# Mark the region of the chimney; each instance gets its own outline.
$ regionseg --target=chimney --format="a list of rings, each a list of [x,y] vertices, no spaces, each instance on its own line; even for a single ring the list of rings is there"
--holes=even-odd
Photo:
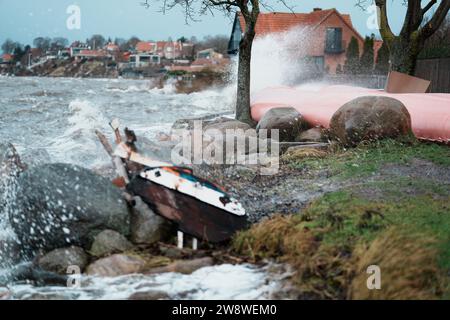
[[[322,8],[313,8],[313,12],[322,11]]]

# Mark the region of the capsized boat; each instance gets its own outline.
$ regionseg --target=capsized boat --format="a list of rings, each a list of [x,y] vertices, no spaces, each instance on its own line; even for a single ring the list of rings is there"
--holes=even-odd
[[[175,223],[178,228],[178,239],[179,247],[183,246],[182,234],[185,233],[194,237],[192,246],[196,248],[197,238],[216,243],[230,239],[236,232],[247,227],[247,217],[245,209],[238,201],[229,195],[220,187],[206,180],[194,175],[191,169],[179,167],[165,162],[149,158],[138,153],[135,145],[136,137],[133,131],[125,129],[126,142],[123,142],[119,130],[119,120],[113,120],[110,124],[115,133],[117,146],[113,152],[105,136],[98,132],[99,139],[107,151],[112,157],[114,165],[122,180],[121,185],[125,186],[129,194],[124,195],[131,201],[131,195],[138,196],[157,214]]]
[[[230,239],[233,234],[247,227],[246,212],[240,203],[218,186],[201,178],[194,176],[190,169],[170,166],[164,167],[148,167],[131,180],[127,187],[128,191],[138,196],[158,214],[177,224],[179,230],[196,238],[200,238],[213,243],[221,242]]]

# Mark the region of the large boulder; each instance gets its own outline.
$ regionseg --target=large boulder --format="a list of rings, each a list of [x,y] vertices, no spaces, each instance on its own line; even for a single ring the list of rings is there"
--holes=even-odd
[[[236,156],[238,145],[238,138],[242,144],[242,150],[238,150],[243,154],[252,154],[258,152],[258,143],[256,131],[250,127],[251,126],[241,121],[230,119],[219,119],[210,123],[203,128],[203,157],[206,162],[212,164],[222,164],[232,162]],[[227,150],[227,141],[234,142],[234,148]],[[224,156],[220,157],[215,152],[221,153]]]
[[[179,142],[172,150],[172,160],[176,163],[180,163],[189,164],[196,163],[197,159],[203,160],[206,164],[222,164],[226,163],[228,159],[234,159],[236,153],[238,141],[243,146],[242,153],[248,154],[257,152],[257,138],[256,131],[251,128],[250,125],[240,121],[224,117],[204,122],[199,122],[188,126],[188,133],[184,130],[172,130],[172,139]],[[186,143],[191,143],[190,153],[184,155]],[[201,151],[203,152],[198,153],[197,146],[202,146]],[[228,149],[227,148],[227,141],[229,142]],[[234,148],[230,144],[234,143]]]
[[[80,271],[83,271],[87,265],[89,260],[88,256],[82,248],[73,246],[72,247],[56,249],[37,259],[37,265],[43,270],[60,274],[67,274],[69,266],[76,266],[80,268]]]
[[[405,106],[399,101],[390,97],[376,96],[367,96],[357,98],[345,104],[333,115],[330,125],[330,131],[332,136],[344,145],[351,146],[355,145],[362,141],[373,140],[384,138],[391,138],[403,135],[407,135],[411,134],[411,118],[409,113]]]
[[[124,237],[124,236],[117,232],[112,230],[105,230],[98,234],[95,238],[91,248],[89,252],[92,256],[97,257],[102,257],[116,253],[119,253],[131,250],[135,247]]]
[[[259,122],[256,128],[258,132],[262,129],[268,130],[267,138],[271,138],[271,130],[278,129],[279,131],[279,141],[287,141],[285,142],[295,141],[295,139],[299,134],[299,133],[308,128],[308,124],[300,113],[295,109],[291,107],[282,107],[278,108],[273,108],[266,112],[262,118]]]
[[[34,253],[40,249],[46,252],[55,249],[72,245],[80,246],[86,249],[90,248],[94,237],[103,230],[110,229],[127,236],[129,232],[129,216],[127,204],[122,198],[121,191],[112,184],[109,180],[81,167],[67,164],[49,164],[30,169],[19,177],[17,184],[16,209],[9,212],[10,222],[24,249],[29,253]]]
[[[143,244],[150,245],[166,239],[172,235],[172,227],[169,221],[154,213],[143,201],[140,197],[134,197],[135,205],[131,212],[131,241],[136,244]]]

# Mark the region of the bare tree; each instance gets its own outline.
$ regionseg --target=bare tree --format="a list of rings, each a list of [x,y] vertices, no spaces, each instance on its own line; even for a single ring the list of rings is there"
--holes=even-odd
[[[52,50],[58,50],[63,49],[67,47],[69,43],[68,39],[61,37],[54,37],[51,42],[51,46]]]
[[[91,47],[91,49],[95,50],[103,48],[106,43],[106,39],[101,35],[97,34],[95,34],[87,41],[89,46]]]
[[[196,14],[205,14],[209,13],[213,14],[214,9],[229,15],[239,12],[245,20],[245,30],[239,46],[239,56],[236,111],[236,119],[249,124],[254,125],[251,115],[250,108],[250,84],[251,54],[253,42],[256,34],[255,29],[261,7],[271,11],[274,9],[269,5],[269,0],[160,0],[163,4],[162,11],[165,12],[176,7],[182,8],[186,18],[186,23],[190,20],[195,20]],[[287,4],[287,0],[277,0],[271,2],[276,2],[281,4],[290,9]],[[148,8],[150,5],[149,0],[141,3]]]
[[[201,41],[197,41],[195,48],[197,52],[198,51],[211,48],[215,50],[215,51],[224,55],[227,55],[228,51],[229,36],[222,35],[218,35],[214,36],[209,35],[204,37]]]
[[[115,43],[119,45],[121,51],[127,51],[135,49],[137,43],[141,41],[138,37],[134,36],[133,35],[130,39],[122,41],[119,43]]]
[[[424,47],[427,39],[431,37],[439,28],[445,19],[450,9],[450,0],[444,0],[428,0],[424,1],[420,0],[403,0],[407,10],[402,29],[398,35],[394,34],[390,26],[387,11],[387,0],[372,0],[379,9],[380,32],[383,40],[386,43],[390,53],[391,70],[397,71],[413,75],[415,70],[417,58]],[[370,1],[366,0],[358,0],[357,5],[363,7]],[[431,13],[433,8],[434,12],[431,17],[427,20],[427,14]],[[427,3],[422,7],[422,2]]]
[[[50,49],[51,41],[51,39],[47,37],[38,37],[33,40],[33,45],[37,48],[41,49],[44,53],[48,50]]]

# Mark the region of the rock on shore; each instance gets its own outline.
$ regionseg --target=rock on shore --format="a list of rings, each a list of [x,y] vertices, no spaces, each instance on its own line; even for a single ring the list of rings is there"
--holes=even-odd
[[[88,263],[89,259],[87,255],[82,248],[72,246],[72,247],[54,250],[41,257],[37,259],[37,265],[42,269],[46,271],[53,272],[59,274],[67,274],[68,268],[70,266],[76,266],[80,268],[80,271],[83,271]]]
[[[124,236],[117,232],[112,230],[105,230],[100,233],[95,237],[91,248],[89,252],[92,256],[97,257],[102,257],[116,253],[119,253],[131,250],[133,249],[133,244],[130,243]]]
[[[113,277],[128,274],[138,273],[142,271],[146,265],[146,261],[139,256],[123,254],[116,254],[111,256],[100,259],[88,266],[86,272],[88,275],[92,275],[108,277]]]
[[[95,236],[102,231],[108,229],[114,230],[126,236],[129,234],[129,217],[127,205],[123,199],[120,191],[109,180],[81,167],[67,164],[49,164],[30,169],[21,175],[17,180],[16,210],[9,212],[11,224],[26,253],[32,254],[39,250],[48,251],[73,245],[89,248]]]
[[[347,103],[338,110],[333,116],[330,123],[330,130],[332,135],[342,144],[352,146],[362,141],[373,140],[384,138],[393,138],[399,136],[412,134],[410,114],[404,105],[398,100],[392,98],[379,96],[368,96],[357,98]]]
[[[256,129],[259,133],[259,130],[264,129],[268,130],[268,138],[272,137],[270,136],[271,130],[279,129],[279,141],[295,141],[295,138],[304,130],[308,128],[308,124],[300,113],[295,109],[291,107],[283,107],[281,108],[274,108],[267,111],[259,122]]]

